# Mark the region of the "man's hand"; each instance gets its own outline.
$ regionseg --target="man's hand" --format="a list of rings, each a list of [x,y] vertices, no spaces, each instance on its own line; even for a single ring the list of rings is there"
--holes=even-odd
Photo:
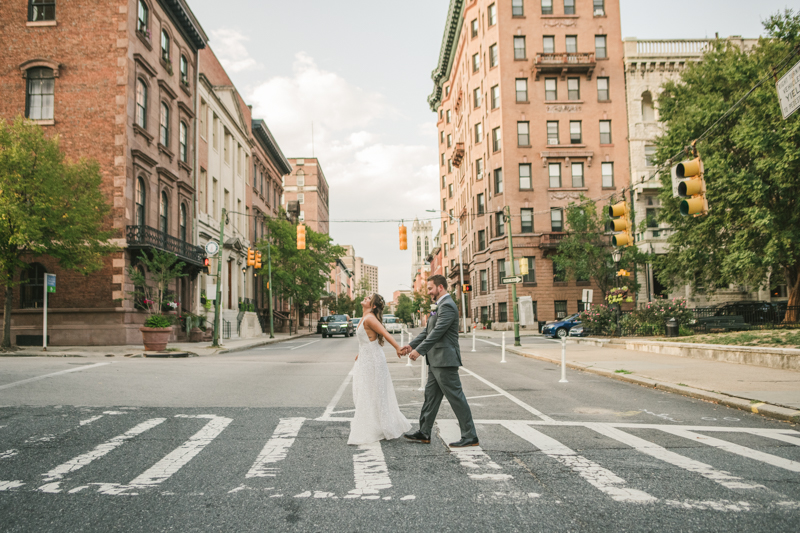
[[[400,351],[402,355],[406,355],[410,353],[413,349],[410,345],[404,345],[400,350]]]
[[[412,350],[410,354],[409,353],[409,357],[412,361],[416,361],[420,356],[420,355],[416,350]]]

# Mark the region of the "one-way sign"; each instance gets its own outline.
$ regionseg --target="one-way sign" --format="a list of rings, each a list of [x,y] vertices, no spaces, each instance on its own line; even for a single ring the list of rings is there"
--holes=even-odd
[[[509,277],[505,277],[501,279],[501,283],[504,284],[513,284],[522,283],[523,279],[522,277],[518,276],[513,276]]]

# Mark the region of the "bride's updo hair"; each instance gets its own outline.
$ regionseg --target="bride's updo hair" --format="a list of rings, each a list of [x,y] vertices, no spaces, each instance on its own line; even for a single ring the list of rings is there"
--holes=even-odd
[[[382,325],[383,313],[385,305],[385,300],[380,294],[374,293],[371,299],[370,305],[371,309],[370,312],[374,315]],[[379,345],[384,346],[384,338],[382,335],[378,334]]]

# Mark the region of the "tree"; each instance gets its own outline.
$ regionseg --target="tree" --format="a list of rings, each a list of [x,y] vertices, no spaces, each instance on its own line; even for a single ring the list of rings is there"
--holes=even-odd
[[[356,307],[360,308],[360,305],[357,305],[357,302],[350,298],[346,294],[342,293],[338,295],[335,304],[336,314],[346,314],[352,317],[356,316],[355,315]]]
[[[696,287],[701,285],[712,291],[732,283],[763,284],[771,273],[782,273],[788,286],[790,307],[800,305],[800,199],[797,192],[800,188],[800,115],[783,121],[774,84],[769,78],[697,145],[704,164],[710,213],[702,217],[684,217],[679,214],[679,198],[673,198],[670,174],[660,174],[662,185],[660,219],[672,226],[668,253],[659,258],[659,280],[667,286],[688,283]],[[690,64],[677,82],[667,82],[658,100],[661,119],[668,130],[657,141],[657,161],[662,163],[700,136],[789,54],[800,42],[800,14],[787,10],[763,22],[770,39],[762,38],[749,52],[723,41],[714,41],[700,62]],[[795,63],[797,56],[775,73],[780,76]],[[796,314],[788,312],[786,318],[796,320]]]
[[[413,291],[413,299],[412,312],[418,316],[430,313],[430,306],[431,304],[429,296],[425,293],[417,291]]]
[[[71,270],[87,275],[103,267],[103,257],[118,248],[107,241],[115,235],[106,222],[111,209],[101,189],[102,179],[99,164],[93,160],[81,159],[77,161],[68,161],[60,149],[58,136],[46,138],[41,127],[19,117],[11,125],[0,118],[0,282],[5,288],[5,305],[2,347],[7,348],[11,346],[11,324],[13,288],[23,282],[17,281],[20,272],[26,265],[24,259],[46,255],[57,260],[60,268]]]
[[[408,295],[404,294],[400,294],[398,298],[398,304],[394,315],[402,322],[408,324],[413,324],[414,303]]]
[[[129,266],[127,270],[129,278],[136,288],[129,294],[134,298],[138,305],[147,310],[149,316],[161,315],[165,307],[173,303],[172,308],[178,308],[173,301],[175,294],[168,289],[174,280],[187,275],[183,271],[184,263],[174,254],[157,250],[152,250],[152,259],[142,252],[138,260],[146,269],[146,273],[133,266]]]

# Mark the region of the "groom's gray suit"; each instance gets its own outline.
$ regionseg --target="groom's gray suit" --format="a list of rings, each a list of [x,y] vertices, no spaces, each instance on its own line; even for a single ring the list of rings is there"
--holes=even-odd
[[[446,396],[459,422],[462,438],[477,438],[470,409],[462,390],[458,369],[462,364],[458,341],[459,333],[459,320],[457,306],[448,293],[441,299],[435,312],[428,321],[426,329],[409,343],[420,354],[426,356],[430,371],[425,391],[424,403],[420,415],[420,431],[429,436],[443,396]]]

